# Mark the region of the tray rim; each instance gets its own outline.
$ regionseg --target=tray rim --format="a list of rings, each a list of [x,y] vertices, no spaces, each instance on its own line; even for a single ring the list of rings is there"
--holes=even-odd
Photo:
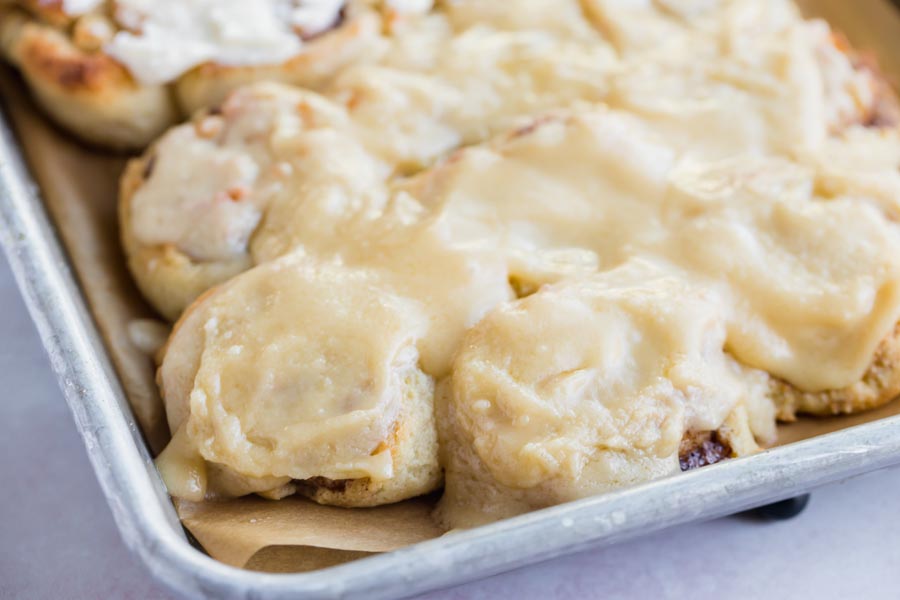
[[[608,494],[546,509],[469,531],[454,533],[392,552],[313,572],[297,574],[267,574],[230,567],[205,555],[189,543],[136,424],[117,375],[41,199],[39,189],[29,172],[5,113],[0,115],[0,242],[46,351],[125,545],[141,559],[153,576],[173,591],[185,596],[249,598],[308,598],[326,596],[380,598],[403,597],[464,583],[567,554],[636,537],[673,526],[725,515],[799,494],[820,485],[900,463],[900,414],[762,452],[758,454]]]

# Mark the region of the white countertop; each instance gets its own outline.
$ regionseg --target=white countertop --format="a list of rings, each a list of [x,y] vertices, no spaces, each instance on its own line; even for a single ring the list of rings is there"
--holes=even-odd
[[[581,599],[586,598],[820,598],[896,598],[900,593],[900,469],[877,473],[816,491],[806,512],[790,522],[761,522],[742,516],[674,529],[637,541],[570,557],[431,595],[430,599],[507,598]],[[122,598],[149,599],[170,597],[123,546],[45,355],[4,260],[0,259],[0,385],[4,391],[0,406],[0,568],[0,598]]]

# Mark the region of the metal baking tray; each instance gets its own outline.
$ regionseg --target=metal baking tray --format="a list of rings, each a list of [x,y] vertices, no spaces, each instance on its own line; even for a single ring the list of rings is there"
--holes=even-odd
[[[369,599],[403,597],[467,582],[581,550],[611,544],[684,523],[726,515],[803,493],[819,485],[900,463],[900,416],[890,417],[614,493],[570,503],[323,570],[300,574],[267,574],[232,568],[214,560],[189,543],[143,440],[114,369],[41,200],[41,194],[26,167],[7,121],[0,115],[0,240],[49,356],[125,543],[160,581],[179,594],[192,597],[265,598],[362,597]]]

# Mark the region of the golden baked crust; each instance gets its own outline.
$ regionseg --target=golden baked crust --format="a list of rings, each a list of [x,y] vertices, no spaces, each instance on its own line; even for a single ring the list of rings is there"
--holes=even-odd
[[[142,148],[175,122],[179,116],[165,86],[149,86],[138,84],[124,67],[103,53],[84,50],[75,45],[67,33],[48,24],[40,22],[21,10],[11,7],[0,7],[0,39],[4,56],[18,68],[39,103],[54,120],[89,143],[122,150]]]
[[[777,416],[780,421],[791,422],[796,420],[798,414],[825,416],[856,413],[877,408],[895,399],[900,393],[900,323],[881,343],[875,354],[871,365],[861,380],[846,388],[816,392],[805,392],[782,380],[773,377],[770,381],[770,392],[778,411]]]
[[[369,507],[397,502],[406,498],[438,489],[443,485],[443,472],[435,458],[438,453],[438,440],[433,420],[432,403],[417,402],[412,405],[414,409],[395,429],[390,445],[391,453],[395,464],[402,465],[401,477],[387,482],[375,482],[368,478],[358,479],[332,480],[322,477],[293,481],[296,492],[320,504],[347,507]],[[421,490],[415,494],[409,490]],[[429,394],[433,393],[429,386]]]
[[[102,43],[85,42],[78,36],[81,19],[101,18],[112,33],[115,27],[111,19],[98,15],[76,18],[63,13],[60,2],[21,1],[0,6],[0,41],[3,56],[20,71],[40,105],[57,123],[89,143],[118,150],[138,150],[144,148],[177,121],[201,108],[218,105],[230,91],[244,84],[264,80],[279,81],[313,88],[323,86],[344,66],[376,55],[382,32],[382,16],[361,1],[346,6],[342,23],[308,41],[303,53],[282,64],[256,67],[235,67],[213,64],[200,65],[170,84],[150,85],[137,81],[124,66],[101,50]]]
[[[40,19],[53,25],[61,27],[70,24],[74,19],[63,10],[63,0],[18,0],[19,5]],[[9,4],[17,3],[14,1]]]
[[[451,438],[445,438],[442,432],[441,445],[442,463],[447,471],[445,493],[434,516],[446,527],[471,527],[549,506],[559,502],[553,498],[554,483],[550,482],[530,489],[515,489],[504,486],[493,479],[485,466],[472,449]],[[680,467],[683,472],[759,452],[760,448],[751,431],[747,411],[743,406],[738,406],[728,417],[722,427],[714,431],[688,432],[683,439],[679,454]],[[438,424],[443,428],[446,415],[438,412]],[[438,402],[439,411],[447,409],[444,402]],[[459,499],[467,506],[461,509]],[[635,485],[641,481],[629,482]]]

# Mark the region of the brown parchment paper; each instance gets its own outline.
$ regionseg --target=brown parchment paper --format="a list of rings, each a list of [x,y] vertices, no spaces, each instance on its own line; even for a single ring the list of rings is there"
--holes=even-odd
[[[118,177],[127,157],[99,152],[79,144],[48,123],[24,95],[22,82],[7,70],[0,70],[0,93],[11,116],[31,170],[42,191],[46,207],[56,227],[150,449],[157,455],[169,438],[164,412],[154,381],[155,364],[130,341],[127,325],[135,319],[156,317],[142,299],[129,276],[119,244],[116,203]],[[269,572],[294,572],[314,570],[441,536],[442,530],[430,519],[436,496],[370,509],[344,509],[320,506],[298,497],[275,502],[253,497],[214,503],[175,502],[181,521],[212,557],[231,565]],[[807,14],[826,17],[859,48],[876,54],[884,71],[894,83],[900,80],[900,14],[885,0],[798,0]],[[792,442],[900,413],[900,400],[878,410],[854,416],[805,420],[779,427],[779,445]]]

